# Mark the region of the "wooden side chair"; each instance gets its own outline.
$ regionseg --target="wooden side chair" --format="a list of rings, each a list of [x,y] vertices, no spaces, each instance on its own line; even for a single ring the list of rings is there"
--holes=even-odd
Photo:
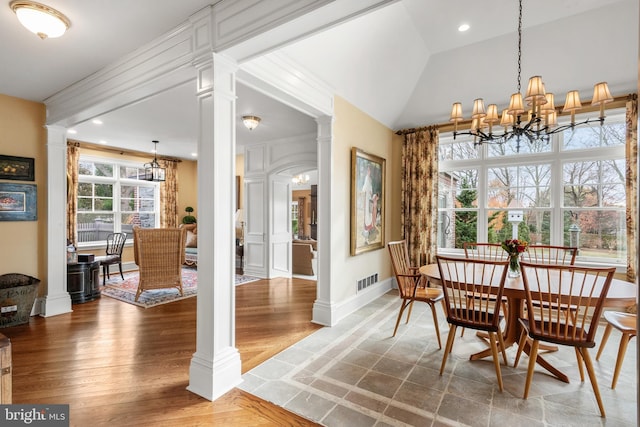
[[[599,360],[611,332],[614,327],[622,333],[614,372],[612,381],[611,388],[615,389],[622,365],[626,352],[627,346],[631,338],[637,336],[637,315],[634,313],[628,313],[612,311],[605,311],[603,315],[607,323],[602,339],[601,343],[596,356],[596,360]]]
[[[509,254],[502,248],[501,244],[497,243],[473,242],[464,242],[463,247],[465,254],[465,258],[480,260],[494,260],[503,261],[509,259]],[[484,295],[470,294],[466,296],[470,305],[474,303],[474,299],[488,299],[494,303],[496,300],[496,296],[492,294]],[[506,298],[502,298],[502,308],[503,316],[507,317],[507,302]],[[464,336],[464,328],[461,329],[460,337]]]
[[[127,233],[121,232],[123,233],[112,233],[107,236],[106,243],[105,256],[96,257],[95,259],[100,261],[103,271],[103,287],[106,283],[106,279],[110,277],[109,265],[117,264],[123,281],[124,279],[122,268],[122,253],[127,237]]]
[[[521,260],[528,263],[537,264],[574,265],[577,254],[578,248],[574,247],[547,245],[529,245],[526,251],[521,254]]]
[[[486,332],[491,348],[499,389],[503,392],[503,386],[498,351],[501,351],[505,364],[508,364],[502,332],[500,326],[501,319],[500,312],[501,303],[496,305],[496,301],[501,301],[508,270],[508,261],[464,259],[436,256],[444,293],[447,318],[450,327],[439,375],[443,373],[454,342],[457,327],[469,328]],[[496,298],[494,302],[481,296],[493,293]],[[467,304],[470,297],[475,302],[471,305]]]
[[[514,365],[516,367],[528,336],[532,341],[523,399],[527,399],[537,359],[539,346],[541,341],[555,344],[574,347],[576,354],[581,380],[584,381],[583,362],[586,367],[601,415],[605,418],[605,411],[601,398],[593,365],[587,349],[595,347],[595,338],[605,299],[615,272],[615,268],[580,267],[567,265],[533,264],[522,262],[521,267],[523,283],[526,296],[527,319],[518,319],[523,328]],[[562,306],[576,307],[572,317]]]
[[[432,312],[439,348],[442,349],[438,322],[435,304],[442,301],[444,297],[443,292],[440,288],[427,288],[424,278],[419,272],[419,267],[410,266],[408,250],[407,244],[405,240],[391,242],[388,244],[393,270],[397,281],[401,303],[400,309],[394,329],[393,336],[395,336],[402,316],[406,308],[409,307],[406,323],[410,322],[409,321],[414,300],[426,303],[430,306]]]
[[[134,254],[135,262],[139,268],[139,283],[135,298],[136,302],[143,291],[148,290],[176,287],[183,296],[182,281],[182,265],[185,259],[185,253],[184,249],[186,237],[185,229],[178,228],[146,229],[137,227],[134,230]]]

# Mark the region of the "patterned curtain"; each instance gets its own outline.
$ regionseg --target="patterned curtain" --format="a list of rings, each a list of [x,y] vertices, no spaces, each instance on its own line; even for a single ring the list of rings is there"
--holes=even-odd
[[[636,275],[636,262],[637,258],[636,247],[636,243],[638,236],[636,235],[638,215],[638,183],[637,179],[638,167],[638,151],[637,128],[638,125],[637,94],[629,95],[626,105],[626,197],[627,253],[627,280],[635,283]]]
[[[437,204],[438,182],[438,147],[439,133],[436,126],[430,127],[405,134],[402,156],[402,172],[401,217],[402,238],[406,240],[409,248],[409,255],[411,264],[417,266],[435,262],[435,258],[437,246]]]
[[[178,213],[177,200],[176,196],[178,192],[178,180],[177,165],[178,161],[167,159],[163,160],[159,160],[160,165],[166,169],[165,181],[160,186],[160,228],[174,228],[178,226]]]
[[[67,238],[77,247],[77,225],[76,221],[77,207],[78,177],[79,149],[79,144],[76,142],[67,142]]]

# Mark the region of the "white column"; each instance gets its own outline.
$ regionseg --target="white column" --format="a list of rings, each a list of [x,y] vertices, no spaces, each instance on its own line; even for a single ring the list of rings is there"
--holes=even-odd
[[[196,350],[191,360],[189,390],[209,400],[213,400],[230,390],[241,382],[241,364],[239,352],[235,347],[235,260],[234,243],[235,233],[233,212],[234,208],[235,152],[235,73],[237,66],[234,61],[218,54],[210,54],[194,64],[197,70],[197,94],[199,106],[198,173],[198,284]]]
[[[330,249],[332,244],[331,240],[332,206],[331,196],[332,157],[333,123],[333,116],[323,116],[315,120],[318,124],[318,169],[317,222],[318,244],[317,242],[318,256],[317,266],[318,268],[317,297],[313,307],[313,322],[327,326],[333,326],[336,322],[334,313],[335,309],[332,305],[331,290],[332,276],[330,259],[331,255]],[[341,235],[338,239],[344,239]]]
[[[70,295],[67,291],[66,258],[66,244],[67,240],[66,211],[67,206],[66,191],[66,128],[58,126],[47,126],[47,225],[47,292],[41,299],[40,314],[45,317],[71,312],[72,308]]]

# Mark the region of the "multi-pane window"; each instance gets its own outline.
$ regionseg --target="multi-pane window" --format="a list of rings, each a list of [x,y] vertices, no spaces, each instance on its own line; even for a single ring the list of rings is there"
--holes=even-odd
[[[85,157],[80,157],[79,168],[77,203],[77,231],[79,244],[88,243],[105,242],[107,234],[114,232],[127,232],[131,239],[133,226],[139,226],[145,228],[151,228],[159,226],[159,188],[157,183],[144,181],[144,168],[134,165],[112,162],[108,160]]]
[[[623,110],[610,110],[603,126],[596,123],[567,130],[554,135],[549,142],[530,142],[524,137],[518,145],[514,139],[503,145],[490,144],[474,147],[472,139],[458,136],[454,142],[451,134],[441,134],[439,149],[439,185],[438,246],[440,252],[459,252],[466,241],[499,242],[516,236],[533,244],[575,245],[579,247],[578,262],[603,262],[624,264],[626,260],[625,184],[625,127]]]

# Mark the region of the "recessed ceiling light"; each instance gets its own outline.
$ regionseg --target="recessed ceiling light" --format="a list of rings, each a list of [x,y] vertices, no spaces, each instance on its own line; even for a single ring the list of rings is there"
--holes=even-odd
[[[100,125],[104,123],[101,120],[97,119],[93,119],[92,122],[93,123],[97,125]]]
[[[69,134],[77,134],[77,131],[74,129],[68,129],[67,132]]]
[[[99,143],[105,145],[109,144],[108,143],[108,142],[104,140],[100,140]]]
[[[458,31],[460,32],[464,32],[470,29],[470,25],[465,23],[466,24],[463,24],[458,27]]]
[[[198,154],[196,152],[192,152],[191,155],[193,157],[197,157]]]

